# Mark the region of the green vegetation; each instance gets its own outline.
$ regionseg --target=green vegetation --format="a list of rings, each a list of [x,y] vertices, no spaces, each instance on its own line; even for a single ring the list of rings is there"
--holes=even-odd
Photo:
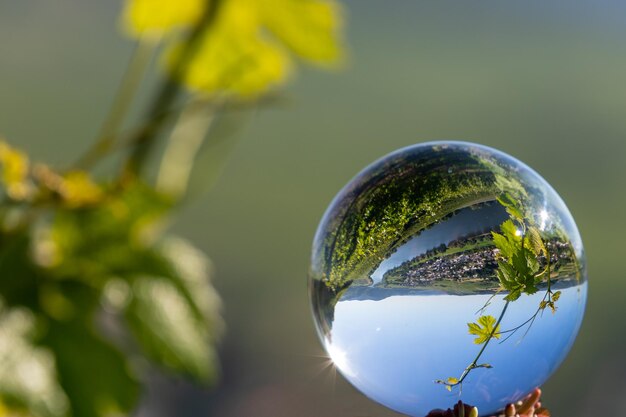
[[[208,386],[218,379],[217,345],[222,331],[221,302],[211,283],[211,263],[201,251],[166,230],[182,204],[187,201],[192,180],[206,184],[207,177],[215,176],[224,157],[225,130],[214,129],[235,111],[255,107],[289,79],[296,58],[327,66],[341,61],[342,49],[338,34],[342,24],[339,6],[334,0],[273,0],[266,2],[183,0],[126,0],[123,15],[125,31],[136,39],[136,46],[104,124],[85,153],[67,167],[57,168],[31,161],[26,155],[0,139],[0,371],[0,416],[45,417],[102,417],[131,415],[150,376],[156,371],[187,378]],[[162,53],[166,72],[158,76],[148,69],[155,53]],[[132,109],[142,86],[154,87],[142,101],[146,109]],[[209,154],[213,162],[199,175],[198,163]],[[138,125],[126,126],[128,115],[139,110]],[[52,143],[60,138],[46,136],[41,139]],[[87,148],[83,142],[76,141],[75,149]]]
[[[460,208],[495,199],[497,195],[496,179],[490,170],[476,158],[445,147],[441,147],[419,155],[408,161],[402,157],[378,167],[370,173],[364,183],[359,184],[344,197],[345,202],[340,203],[326,229],[335,231],[327,234],[323,249],[325,267],[322,279],[331,290],[336,291],[349,285],[357,278],[368,275],[397,248],[419,232],[431,226]],[[449,175],[448,166],[455,166],[455,175]]]
[[[470,373],[477,368],[490,368],[492,365],[478,363],[483,353],[492,339],[499,339],[504,333],[508,333],[507,339],[518,330],[527,324],[531,326],[539,313],[548,307],[556,313],[556,303],[561,295],[561,291],[553,291],[552,286],[551,255],[539,229],[529,220],[530,216],[526,216],[523,203],[517,200],[508,192],[503,192],[498,198],[498,202],[505,208],[510,217],[500,227],[501,233],[492,232],[493,241],[498,251],[497,274],[500,285],[499,291],[508,293],[504,296],[505,304],[498,318],[488,315],[481,315],[475,323],[468,323],[469,334],[476,335],[474,343],[482,345],[474,360],[467,366],[458,378],[450,377],[445,380],[436,380],[435,382],[443,385],[449,390],[456,386],[460,386]],[[537,292],[541,283],[546,283],[547,287],[543,298],[534,314],[525,322],[515,328],[504,331],[500,331],[500,324],[510,303],[516,301],[523,294],[533,294]],[[545,266],[541,265],[542,256],[545,261]],[[485,309],[489,302],[480,310]]]

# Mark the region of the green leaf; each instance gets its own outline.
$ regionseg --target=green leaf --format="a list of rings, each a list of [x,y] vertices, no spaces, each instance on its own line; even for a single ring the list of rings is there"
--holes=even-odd
[[[482,344],[486,342],[491,338],[500,338],[501,336],[499,332],[500,325],[494,328],[496,324],[496,318],[490,315],[482,315],[476,323],[467,323],[468,329],[469,334],[478,336],[474,340],[474,344]]]
[[[69,396],[73,417],[97,417],[114,414],[126,414],[136,405],[137,379],[128,371],[132,356],[145,357],[158,366],[206,381],[215,379],[217,366],[215,347],[222,325],[219,313],[220,302],[209,280],[210,263],[202,253],[180,239],[162,238],[160,225],[171,204],[168,199],[141,183],[134,183],[98,206],[77,210],[58,209],[54,214],[52,227],[40,229],[33,251],[40,265],[30,268],[44,275],[48,283],[65,286],[61,290],[53,286],[39,294],[52,325],[43,341],[57,356],[62,385]],[[93,330],[92,319],[103,303],[116,316],[109,320],[119,319],[117,331],[125,335],[124,348],[132,344],[120,326],[127,325],[137,344],[123,354],[107,343]],[[93,383],[85,384],[85,378],[98,379]],[[82,357],[75,364],[72,357]],[[93,367],[86,360],[96,363]]]
[[[523,292],[529,295],[535,294],[535,293],[539,291],[539,288],[533,283],[527,283],[524,287]]]
[[[337,37],[338,30],[341,25],[341,11],[338,3],[334,1],[302,0],[268,0],[260,10],[266,22],[268,29],[284,42],[293,52],[305,59],[322,64],[332,64],[341,58],[342,52]]]
[[[22,308],[6,309],[0,301],[0,333],[2,337],[0,348],[0,395],[6,402],[29,411],[33,415],[44,417],[60,417],[66,415],[68,408],[68,400],[59,383],[54,358],[49,350],[42,347],[35,346],[33,339],[35,327],[35,317],[28,309]]]
[[[173,281],[180,283],[179,288],[185,295],[199,320],[203,321],[203,326],[208,329],[212,339],[217,340],[221,334],[223,323],[220,316],[221,300],[217,292],[211,284],[212,266],[209,258],[201,251],[184,239],[172,237],[167,237],[159,246],[158,251],[164,259],[169,264]]]
[[[212,381],[216,374],[217,362],[212,340],[207,323],[198,319],[188,301],[175,285],[167,278],[146,276],[136,280],[133,286],[134,297],[126,313],[126,319],[135,338],[147,356],[157,364],[176,370],[206,381]]]
[[[155,276],[140,276],[133,279],[134,298],[126,312],[126,317],[133,334],[148,357],[158,365],[182,372],[208,382],[213,380],[217,373],[217,362],[214,346],[220,335],[223,325],[219,314],[221,302],[210,282],[210,263],[204,254],[182,239],[168,238],[156,248],[161,267],[151,269]]]
[[[538,256],[542,254],[547,256],[547,250],[539,231],[536,227],[529,227],[526,232],[528,245],[535,255]]]
[[[522,290],[521,288],[514,288],[506,297],[505,295],[504,300],[509,301],[515,301],[521,296]]]
[[[524,219],[523,218],[523,215],[521,211],[518,208],[514,207],[510,206],[512,207],[506,207],[506,210],[509,215],[513,218],[520,220]]]
[[[159,236],[161,222],[166,212],[171,206],[170,200],[141,183],[135,183],[130,185],[120,194],[93,208],[80,210],[56,210],[51,227],[42,229],[37,233],[43,237],[36,240],[34,251],[37,259],[44,258],[40,263],[59,279],[67,279],[78,280],[103,289],[107,280],[116,275],[123,275],[130,271],[138,269],[138,265],[142,263],[142,268],[150,268],[153,262],[145,252]],[[50,252],[49,256],[38,256],[36,254]]]
[[[497,197],[497,201],[504,206],[508,214],[512,217],[518,220],[522,220],[524,218],[521,207],[516,200],[512,197],[510,193],[506,192]]]
[[[94,328],[95,313],[98,302],[97,292],[78,283],[69,283],[64,290],[67,295],[78,302],[76,306],[81,312],[71,320],[67,321],[48,320],[46,333],[40,342],[54,353],[60,383],[69,398],[72,417],[105,417],[114,414],[125,414],[130,412],[134,407],[138,398],[139,388],[136,376],[131,373],[128,361],[121,352],[99,335]]]
[[[515,253],[511,259],[511,263],[516,273],[517,277],[517,282],[522,283],[526,282],[527,278],[532,275],[528,263],[528,258],[526,250],[520,250]],[[532,278],[534,279],[534,275]]]
[[[507,239],[510,243],[512,245],[516,243],[520,243],[522,238],[521,239],[521,234],[517,227],[513,221],[509,219],[502,223],[500,227],[503,234]]]
[[[506,237],[496,232],[492,232],[492,235],[494,244],[499,251],[499,254],[503,257],[509,259],[514,255],[515,249],[514,247]]]
[[[553,295],[552,293],[552,297],[551,297],[554,302],[558,301],[561,295],[561,291],[556,291]]]
[[[515,205],[515,202],[513,198],[510,193],[505,191],[506,192],[502,192],[497,198],[497,201],[502,205],[506,207]]]
[[[505,290],[511,290],[518,285],[517,275],[515,270],[511,264],[502,261],[498,261],[498,267],[497,274],[500,282],[502,286]]]
[[[32,264],[30,257],[31,237],[24,233],[12,235],[0,235],[0,276],[5,277],[4,279],[0,279],[0,293],[7,306],[11,307],[15,306],[26,307],[30,309],[36,309],[38,304],[37,289],[40,273]]]
[[[525,255],[530,274],[534,276],[539,270],[540,269],[540,265],[539,260],[538,260],[536,255],[530,250],[526,248],[524,248]]]

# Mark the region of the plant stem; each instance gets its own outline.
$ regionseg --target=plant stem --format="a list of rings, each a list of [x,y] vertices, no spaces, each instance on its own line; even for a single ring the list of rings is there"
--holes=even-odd
[[[186,192],[195,158],[204,141],[214,119],[214,113],[198,115],[194,106],[186,106],[181,113],[168,141],[157,176],[156,188],[177,198],[182,197]]]
[[[119,85],[115,97],[108,114],[101,128],[94,144],[76,163],[75,167],[85,169],[90,167],[113,149],[117,136],[140,85],[145,71],[149,65],[155,49],[158,43],[158,39],[141,37],[138,41],[132,54],[127,68]]]
[[[493,338],[504,316],[509,305],[510,301],[506,301],[506,302],[495,325],[488,338],[483,345],[477,355],[468,367],[467,366],[459,379],[457,383],[450,385],[457,385],[461,384],[471,371],[476,368],[479,360],[489,343]]]
[[[202,19],[190,33],[170,74],[161,86],[152,105],[149,110],[147,119],[153,121],[153,125],[136,138],[134,147],[123,169],[123,178],[135,177],[139,175],[149,156],[157,135],[167,120],[164,116],[173,105],[181,90],[180,82],[184,77],[189,64],[194,58],[200,44],[204,33],[216,17],[220,1],[216,0],[210,2]]]

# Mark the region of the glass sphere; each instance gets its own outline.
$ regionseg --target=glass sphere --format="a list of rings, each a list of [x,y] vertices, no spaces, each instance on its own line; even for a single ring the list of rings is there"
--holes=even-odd
[[[575,222],[561,198],[542,177],[514,157],[484,146],[462,142],[432,142],[401,149],[373,163],[349,182],[332,201],[315,234],[309,280],[309,287],[315,324],[326,351],[344,377],[369,398],[408,416],[422,417],[435,409],[447,409],[459,400],[478,407],[482,416],[493,413],[542,385],[561,363],[572,346],[583,317],[587,290],[585,259],[582,243]]]

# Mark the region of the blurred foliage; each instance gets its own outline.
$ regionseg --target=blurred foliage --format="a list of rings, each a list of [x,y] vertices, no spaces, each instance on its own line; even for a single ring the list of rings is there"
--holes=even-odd
[[[128,0],[122,17],[127,32],[138,39],[138,46],[110,112],[92,148],[73,166],[62,170],[30,161],[27,155],[2,140],[0,144],[0,343],[0,416],[93,417],[126,414],[133,410],[150,367],[184,375],[206,383],[215,382],[218,372],[215,346],[223,330],[219,298],[211,285],[211,263],[205,255],[186,240],[169,234],[166,227],[183,201],[197,152],[211,137],[211,122],[229,107],[227,101],[237,98],[257,98],[285,80],[291,65],[287,50],[309,61],[325,65],[337,62],[342,52],[336,37],[341,18],[336,2],[279,0],[264,3],[250,0],[180,1]],[[163,77],[141,125],[130,135],[122,134],[123,124],[153,53],[164,41],[169,71]],[[95,179],[91,172],[101,160],[114,157],[121,168]],[[146,169],[151,151],[163,149],[156,182]]]
[[[328,217],[340,219],[335,232],[329,233],[320,250],[324,251],[324,264],[317,273],[326,286],[336,293],[363,276],[367,276],[378,267],[388,253],[393,252],[417,233],[436,224],[455,210],[455,204],[483,199],[493,199],[497,193],[497,178],[490,169],[485,168],[481,159],[473,157],[463,158],[456,157],[452,151],[444,148],[438,149],[412,161],[408,167],[398,168],[399,160],[377,166],[372,174],[372,184],[359,184],[352,192],[356,203],[339,207],[337,215]],[[419,175],[430,168],[437,167],[453,159],[460,174],[451,176],[440,169],[432,169],[433,175]],[[384,173],[391,170],[399,171],[392,179],[385,178]],[[331,224],[327,229],[334,230]]]
[[[336,36],[341,25],[341,15],[337,2],[327,0],[210,0],[182,0],[175,3],[167,1],[131,0],[127,2],[124,18],[125,29],[130,35],[147,42],[165,37],[169,44],[166,53],[167,66],[173,75],[181,80],[190,90],[216,96],[254,97],[285,81],[291,71],[292,64],[288,52],[312,63],[327,66],[336,65],[343,53]],[[185,69],[178,67],[183,60]]]

